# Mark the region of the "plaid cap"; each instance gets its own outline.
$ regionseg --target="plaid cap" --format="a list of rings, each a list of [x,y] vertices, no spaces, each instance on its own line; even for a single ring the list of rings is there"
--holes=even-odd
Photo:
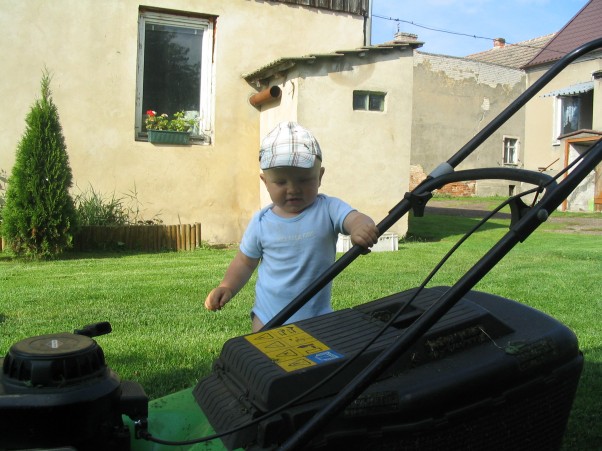
[[[261,170],[278,167],[288,167],[313,168],[316,157],[321,161],[322,155],[320,147],[317,141],[311,132],[298,124],[294,122],[281,122],[262,140],[259,154],[260,166]]]

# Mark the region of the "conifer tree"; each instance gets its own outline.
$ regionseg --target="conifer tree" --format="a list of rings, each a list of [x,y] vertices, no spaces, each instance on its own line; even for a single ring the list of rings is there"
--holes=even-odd
[[[56,256],[71,246],[76,220],[74,204],[69,192],[72,182],[72,174],[57,108],[53,102],[50,87],[51,76],[44,70],[41,82],[41,98],[35,102],[26,118],[26,129],[17,147],[15,164],[12,169],[6,194],[6,204],[3,210],[2,234],[8,242],[13,251],[19,255],[25,255],[37,258],[48,258]]]

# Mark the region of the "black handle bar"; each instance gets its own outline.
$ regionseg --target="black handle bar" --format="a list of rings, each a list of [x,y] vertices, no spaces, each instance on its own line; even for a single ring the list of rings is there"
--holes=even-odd
[[[542,173],[512,168],[485,168],[453,172],[441,175],[435,179],[429,179],[421,185],[421,193],[426,193],[430,199],[430,191],[441,187],[449,183],[466,180],[498,179],[511,180],[528,183],[539,186],[543,186],[547,184],[556,185],[551,176]],[[365,251],[362,247],[355,245],[312,284],[297,296],[265,325],[263,330],[281,325],[304,305],[310,299],[315,295],[345,268],[350,262]],[[397,206],[398,210],[393,209],[387,217],[377,225],[380,234],[387,230],[412,206],[419,217],[428,199],[418,193],[408,193],[402,203]]]

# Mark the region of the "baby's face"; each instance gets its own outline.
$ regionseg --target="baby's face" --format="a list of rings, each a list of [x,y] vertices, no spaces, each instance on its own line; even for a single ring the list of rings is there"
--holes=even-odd
[[[274,205],[272,211],[278,215],[284,217],[292,217],[297,215],[312,204],[315,201],[324,171],[318,160],[313,168],[309,169],[290,167],[283,167],[267,169],[260,176],[264,182],[271,199]]]

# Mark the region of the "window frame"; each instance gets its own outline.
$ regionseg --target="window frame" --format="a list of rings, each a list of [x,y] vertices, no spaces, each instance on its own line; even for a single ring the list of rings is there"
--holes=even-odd
[[[559,137],[584,129],[591,128],[593,119],[593,91],[587,91],[568,95],[559,95],[555,97],[554,108],[553,140],[553,144],[556,145],[560,144]],[[563,124],[565,103],[567,99],[577,99],[577,122],[576,129],[565,133]]]
[[[137,60],[135,119],[135,140],[147,141],[147,133],[143,131],[144,112],[142,107],[144,79],[145,36],[146,24],[151,23],[188,28],[201,29],[203,33],[201,63],[201,68],[199,76],[200,85],[199,118],[199,133],[191,135],[191,143],[211,143],[213,139],[214,67],[213,62],[214,34],[214,27],[215,17],[176,13],[157,10],[141,9],[139,13],[138,24],[138,37]]]
[[[556,113],[554,134],[554,138],[557,142],[559,136],[565,135],[563,123],[565,104],[568,98],[572,100],[572,101],[577,100],[577,125],[575,130],[579,130],[580,128],[581,117],[580,116],[582,105],[582,100],[580,96],[556,96],[556,107],[555,109]]]
[[[520,157],[519,159],[520,151],[520,139],[516,136],[504,135],[502,139],[502,145],[503,143],[502,152],[502,164],[505,166],[518,166],[520,162]],[[514,161],[507,161],[507,144],[510,140],[514,141]]]
[[[354,90],[352,100],[352,107],[353,111],[362,111],[377,112],[384,113],[386,110],[386,92],[379,91],[359,90]],[[382,105],[382,109],[371,109],[372,99],[377,97],[382,97],[380,104]],[[364,96],[363,101],[363,108],[356,108],[356,96]]]

